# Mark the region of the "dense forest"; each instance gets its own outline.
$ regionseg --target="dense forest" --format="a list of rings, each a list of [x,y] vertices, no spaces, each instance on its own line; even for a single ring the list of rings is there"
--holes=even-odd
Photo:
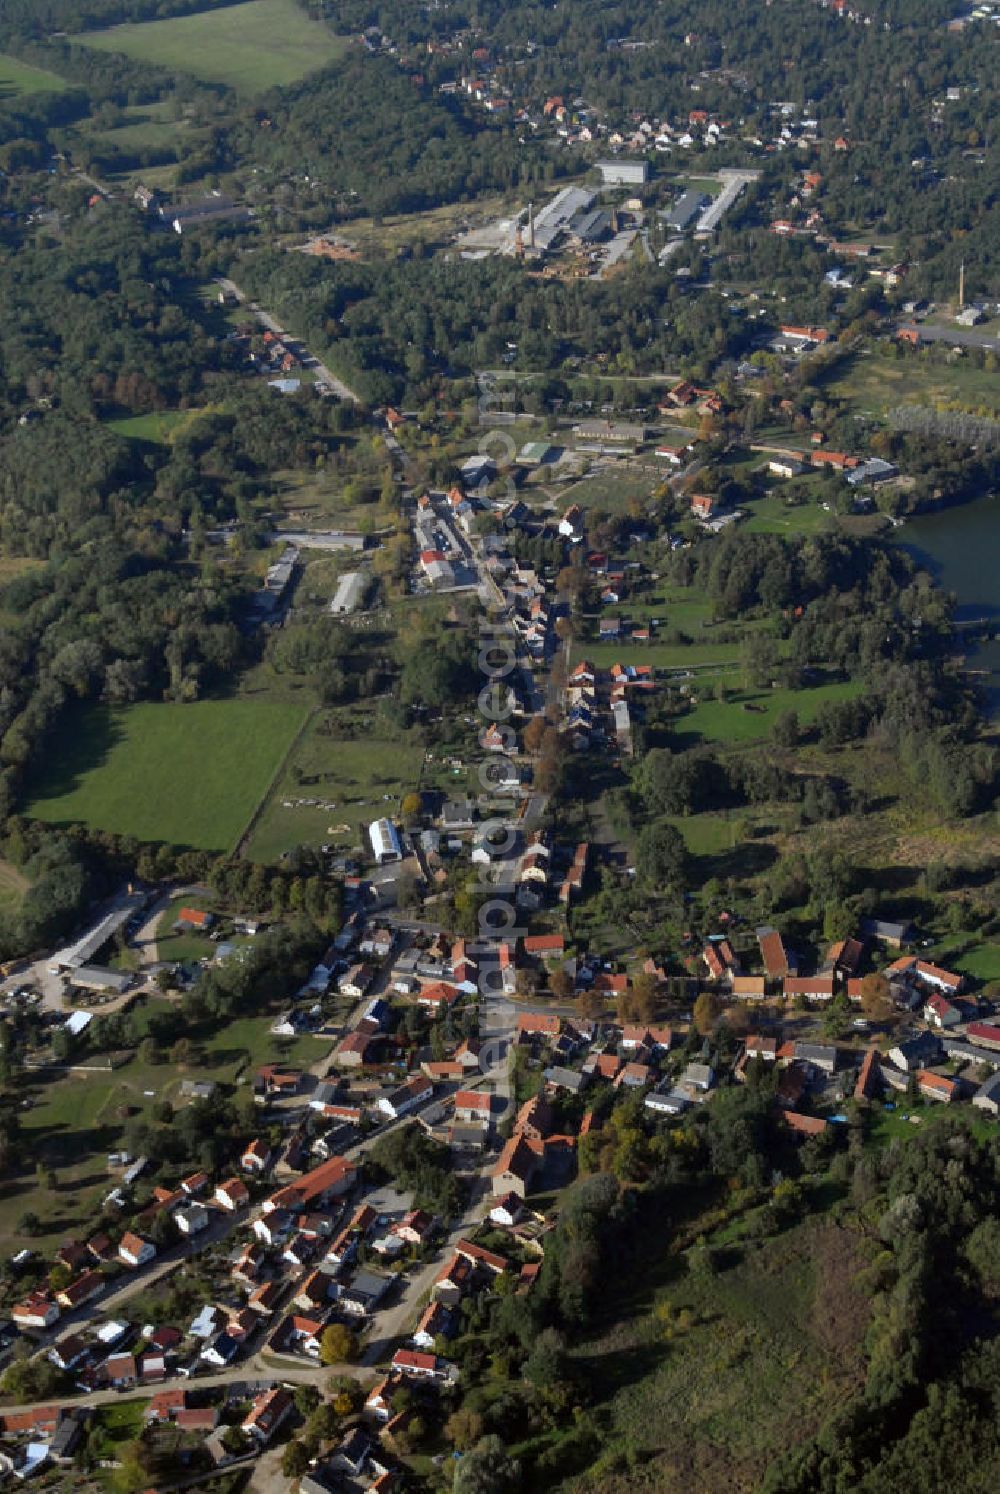
[[[257,297],[267,299],[329,350],[330,358],[374,400],[420,400],[443,378],[467,378],[479,368],[498,366],[512,341],[516,341],[519,366],[542,371],[571,369],[583,359],[600,361],[611,373],[643,373],[682,366],[704,376],[723,349],[734,357],[749,338],[747,327],[712,293],[690,298],[664,272],[638,264],[612,283],[543,281],[527,275],[518,264],[497,259],[471,265],[457,260],[410,261],[381,265],[326,265],[266,252],[247,262],[247,278]]]

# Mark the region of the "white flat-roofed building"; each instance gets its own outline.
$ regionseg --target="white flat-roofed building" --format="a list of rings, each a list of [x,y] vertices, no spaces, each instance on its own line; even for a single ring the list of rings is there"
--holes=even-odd
[[[371,823],[369,827],[369,837],[376,862],[380,865],[401,860],[403,856],[402,848],[397,830],[393,823],[386,818]]]
[[[601,160],[596,163],[596,169],[600,172],[603,184],[613,186],[640,185],[648,181],[649,167],[647,160],[621,158],[611,160]]]
[[[367,588],[369,577],[365,571],[347,572],[341,577],[335,594],[330,605],[330,611],[337,615],[347,614],[355,611],[363,602]]]

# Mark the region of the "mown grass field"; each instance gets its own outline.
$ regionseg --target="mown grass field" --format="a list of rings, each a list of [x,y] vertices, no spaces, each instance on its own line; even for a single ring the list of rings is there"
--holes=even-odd
[[[736,690],[724,701],[701,699],[690,712],[675,722],[675,733],[682,737],[696,736],[702,740],[724,743],[752,741],[768,735],[777,717],[785,711],[796,711],[801,725],[811,724],[825,702],[851,699],[861,692],[860,681],[836,681],[800,690]]]
[[[588,648],[587,657],[597,668],[606,668],[616,662],[638,665],[646,664],[658,669],[672,669],[685,670],[699,667],[724,666],[738,662],[741,656],[740,642],[688,644],[660,642],[640,643],[627,638],[619,642],[595,643]]]
[[[174,930],[181,908],[187,907],[203,911],[212,911],[211,904],[202,898],[182,894],[172,899],[160,918],[156,930],[157,955],[160,960],[194,964],[215,951],[215,945],[208,935],[194,929]]]
[[[935,946],[930,956],[934,962],[956,970],[978,981],[1000,982],[1000,941],[974,938],[956,941],[950,939],[941,945]]]
[[[838,520],[834,514],[821,506],[818,489],[816,500],[808,503],[789,505],[783,496],[780,485],[769,494],[746,505],[748,517],[740,527],[752,533],[778,534],[783,536],[812,535],[830,531],[837,527]]]
[[[305,719],[307,708],[301,704],[235,698],[182,704],[144,703],[120,709],[97,707],[82,711],[66,727],[37,775],[27,814],[54,824],[80,823],[149,841],[206,850],[229,850],[235,845]]]
[[[378,738],[371,722],[357,721],[355,737],[332,736],[325,731],[326,714],[319,714],[302,735],[272,791],[247,846],[247,857],[258,862],[272,862],[297,845],[314,846],[331,843],[343,851],[366,842],[365,829],[373,819],[398,814],[400,798],[417,785],[423,756],[422,748],[406,740],[390,741]],[[338,714],[338,722],[352,719]]]
[[[6,54],[0,54],[0,101],[37,93],[61,90],[67,87],[65,80],[50,72],[34,67]]]
[[[309,18],[293,0],[245,0],[244,4],[158,21],[122,25],[81,34],[74,39],[84,46],[115,53],[250,94],[289,84],[341,57],[349,41]]]

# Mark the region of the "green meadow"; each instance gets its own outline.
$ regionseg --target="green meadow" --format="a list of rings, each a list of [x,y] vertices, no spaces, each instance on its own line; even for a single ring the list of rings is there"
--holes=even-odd
[[[22,62],[18,59],[6,54],[0,54],[0,101],[26,95],[44,92],[58,91],[67,87],[65,80],[52,73]]]
[[[54,824],[80,823],[147,841],[221,852],[233,848],[273,778],[306,716],[305,706],[235,698],[184,703],[144,703],[118,709],[95,707],[80,711],[64,730],[36,777],[27,814]]]
[[[128,24],[82,33],[75,38],[81,45],[121,55],[249,94],[294,83],[309,73],[323,67],[342,55],[348,42],[308,16],[293,0],[247,0],[243,3],[165,20]]]

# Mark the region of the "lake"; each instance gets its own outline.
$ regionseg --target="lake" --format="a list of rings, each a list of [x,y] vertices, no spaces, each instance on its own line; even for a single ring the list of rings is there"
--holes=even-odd
[[[941,586],[957,596],[956,622],[989,617],[1000,628],[1000,497],[992,495],[908,521],[899,533],[899,542],[919,563],[927,568]],[[969,668],[988,673],[981,681],[991,719],[1000,720],[1000,637],[988,642],[975,644],[969,649]]]

